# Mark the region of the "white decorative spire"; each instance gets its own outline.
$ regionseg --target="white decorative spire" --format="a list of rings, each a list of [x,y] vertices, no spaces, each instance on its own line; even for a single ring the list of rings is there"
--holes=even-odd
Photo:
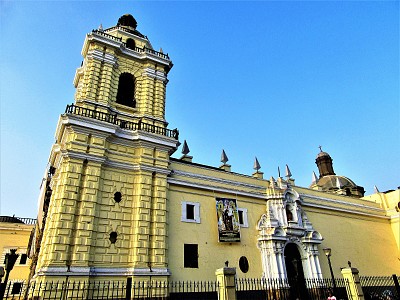
[[[253,169],[256,170],[257,173],[261,167],[258,161],[257,157],[255,157],[255,159]]]
[[[99,31],[103,31],[103,27],[101,23],[98,28]]]
[[[225,165],[229,160],[224,150],[222,150],[221,158],[221,162]]]
[[[318,180],[316,173],[313,171],[312,178],[312,184],[316,183],[314,184],[316,184]]]

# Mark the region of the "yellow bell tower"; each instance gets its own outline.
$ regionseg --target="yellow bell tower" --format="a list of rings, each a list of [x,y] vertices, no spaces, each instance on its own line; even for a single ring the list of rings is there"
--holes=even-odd
[[[123,15],[114,27],[94,30],[86,36],[82,52],[84,60],[76,72],[74,83],[76,88],[75,103],[67,106],[65,113],[60,116],[56,132],[56,142],[52,147],[49,163],[53,171],[50,183],[51,195],[37,263],[35,277],[38,281],[63,280],[67,276],[71,279],[82,280],[125,279],[128,275],[138,279],[147,276],[156,276],[160,279],[168,277],[167,216],[167,182],[169,158],[178,146],[178,130],[168,130],[165,118],[165,102],[167,75],[173,64],[166,54],[153,50],[149,39],[136,29],[136,20],[130,15]]]

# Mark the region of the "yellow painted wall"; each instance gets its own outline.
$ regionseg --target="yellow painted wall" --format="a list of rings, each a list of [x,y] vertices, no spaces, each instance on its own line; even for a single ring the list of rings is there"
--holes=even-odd
[[[28,257],[26,264],[21,265],[20,262],[21,254],[27,253],[27,249],[31,232],[35,225],[28,225],[16,223],[0,222],[0,253],[1,257],[0,262],[0,266],[4,266],[4,259],[5,249],[8,254],[8,249],[17,249],[16,253],[20,255],[16,262],[14,267],[10,274],[9,279],[10,281],[15,280],[27,280],[29,273],[30,260]]]
[[[169,201],[169,267],[172,272],[171,280],[212,280],[215,276],[215,270],[224,266],[225,261],[229,261],[229,266],[237,268],[237,277],[260,278],[262,273],[260,252],[257,248],[257,231],[255,227],[259,217],[257,212],[262,212],[264,206],[261,202],[255,203],[251,203],[250,199],[229,194],[221,193],[214,193],[202,190],[188,189],[171,184],[168,195]],[[249,228],[241,228],[241,243],[236,243],[218,242],[217,214],[216,213],[216,201],[215,197],[235,198],[239,208],[247,208],[249,213],[248,218]],[[200,203],[200,214],[201,224],[181,222],[181,201],[197,202]],[[199,268],[183,268],[183,250],[184,244],[198,244],[199,258]],[[249,262],[249,273],[244,273],[240,271],[238,263],[241,256],[246,256]]]

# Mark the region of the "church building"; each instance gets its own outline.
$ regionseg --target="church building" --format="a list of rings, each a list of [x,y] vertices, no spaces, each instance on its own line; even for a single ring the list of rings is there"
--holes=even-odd
[[[222,151],[221,166],[209,166],[196,162],[190,154],[188,142],[179,140],[179,130],[167,127],[175,120],[165,120],[167,77],[173,65],[170,56],[160,51],[155,51],[147,36],[137,30],[137,21],[130,15],[123,15],[114,27],[96,29],[86,35],[82,51],[83,62],[77,70],[73,81],[76,89],[74,103],[67,106],[65,112],[60,115],[40,199],[39,226],[34,245],[32,278],[39,282],[62,280],[66,277],[82,281],[121,280],[131,277],[135,280],[215,280],[215,270],[226,265],[237,268],[237,278],[327,278],[331,275],[323,248],[332,249],[332,265],[335,276],[340,277],[340,267],[346,267],[349,260],[364,275],[391,275],[400,269],[400,189],[364,197],[364,189],[345,176],[335,175],[332,157],[321,149],[315,156],[320,175],[314,174],[310,187],[297,187],[288,165],[282,176],[264,178],[259,162],[255,159],[253,175],[232,173],[226,152]]]

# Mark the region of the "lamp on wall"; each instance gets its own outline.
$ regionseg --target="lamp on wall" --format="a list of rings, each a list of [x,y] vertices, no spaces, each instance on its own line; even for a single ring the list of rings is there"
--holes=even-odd
[[[328,262],[330,270],[332,280],[333,284],[334,293],[336,293],[336,284],[333,272],[330,258],[331,256],[331,248],[323,248],[323,250],[328,260]]]
[[[1,284],[0,295],[0,300],[2,300],[4,297],[5,292],[7,284],[10,271],[12,270],[18,257],[19,257],[19,254],[16,254],[17,249],[11,249],[10,252],[5,255],[5,272],[6,270],[4,282]]]

